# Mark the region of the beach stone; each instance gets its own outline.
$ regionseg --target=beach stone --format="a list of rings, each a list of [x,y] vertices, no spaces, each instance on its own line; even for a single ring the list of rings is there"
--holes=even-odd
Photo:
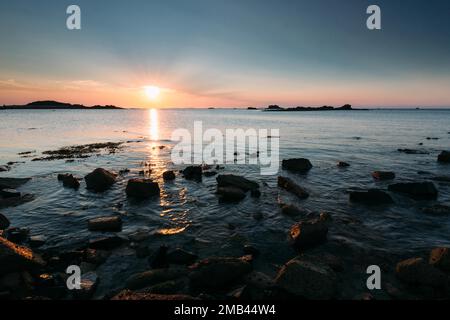
[[[414,182],[410,183],[400,183],[389,185],[388,190],[390,191],[404,194],[416,200],[427,199],[431,200],[436,199],[438,195],[438,191],[435,186],[433,182]]]
[[[305,173],[307,172],[313,167],[311,163],[308,159],[302,158],[298,158],[296,159],[288,159],[282,160],[282,169],[294,172]]]
[[[111,300],[138,301],[182,301],[199,300],[191,296],[182,294],[158,294],[142,292],[135,292],[128,290],[124,290],[112,298]]]
[[[429,258],[429,264],[437,268],[446,273],[450,273],[450,248],[440,247],[432,250],[431,250]]]
[[[103,237],[92,239],[89,242],[89,248],[94,249],[106,250],[110,250],[120,246],[124,243],[124,239],[118,236],[106,236],[108,237]]]
[[[94,293],[97,287],[99,282],[99,278],[97,274],[92,271],[81,275],[81,289],[79,290],[74,290],[76,297],[80,299],[90,299]]]
[[[227,187],[219,187],[217,188],[217,192],[220,196],[220,200],[224,202],[238,202],[242,200],[246,197],[246,193],[241,189],[235,187],[229,186]]]
[[[191,272],[189,276],[191,287],[212,288],[219,288],[229,286],[235,281],[252,271],[252,266],[246,257],[239,258],[221,257],[214,257],[202,260],[190,267]]]
[[[84,252],[84,260],[89,263],[96,265],[99,265],[103,263],[107,260],[110,255],[109,251],[89,248],[87,248]]]
[[[189,265],[195,262],[198,258],[198,256],[192,253],[179,248],[176,249],[171,251],[167,253],[167,260],[170,264]]]
[[[438,162],[446,163],[450,163],[450,152],[448,151],[442,151],[438,156]]]
[[[163,180],[166,181],[170,181],[175,180],[176,177],[174,172],[170,170],[171,171],[167,171],[163,172]]]
[[[331,268],[318,262],[312,262],[301,258],[297,258],[290,261],[284,266],[280,270],[275,280],[275,285],[293,295],[307,299],[316,300],[325,300],[333,298],[336,291],[336,276]]]
[[[98,168],[84,177],[85,181],[86,181],[87,189],[92,190],[97,192],[101,192],[106,190],[110,188],[116,181],[116,175],[113,173],[102,168]]]
[[[10,222],[6,216],[0,213],[0,230],[5,230],[10,226]]]
[[[0,189],[14,189],[19,187],[31,180],[31,178],[6,178],[0,177]]]
[[[391,180],[395,179],[395,175],[396,176],[394,172],[384,171],[374,171],[372,174],[372,176],[374,179],[383,181],[386,180]]]
[[[153,181],[149,179],[130,179],[127,184],[126,191],[127,196],[136,198],[141,199],[146,199],[151,197],[160,196],[160,189],[158,183]]]
[[[153,285],[171,280],[177,279],[187,275],[187,269],[180,267],[174,267],[172,268],[156,269],[147,271],[133,275],[127,279],[125,287],[132,290],[136,290],[152,286]]]
[[[122,230],[122,220],[120,216],[112,216],[108,217],[100,217],[88,220],[88,229],[91,231],[103,231],[118,232]]]
[[[220,175],[216,178],[218,185],[218,187],[232,187],[240,189],[245,192],[257,189],[259,188],[259,186],[257,182],[249,180],[244,177],[239,176],[231,174],[226,174],[228,175]]]
[[[339,161],[337,165],[338,167],[343,168],[348,167],[351,165],[346,162],[340,161]]]
[[[190,167],[186,167],[182,172],[185,179],[190,180],[201,181],[202,179],[202,166],[188,166]]]
[[[427,263],[421,258],[412,258],[399,262],[396,267],[396,276],[402,281],[408,284],[413,285],[422,285],[434,287],[442,287],[446,285],[447,280],[447,276],[442,272],[438,269]]]
[[[36,236],[31,236],[28,241],[29,246],[32,248],[37,248],[42,246],[46,243],[46,239],[44,236],[40,235],[34,235]]]
[[[422,208],[422,211],[427,214],[434,215],[450,215],[450,206],[449,206],[438,204],[428,207],[424,208]]]
[[[278,186],[283,189],[295,195],[299,198],[301,199],[305,199],[309,197],[309,193],[289,178],[280,176],[278,178]]]
[[[0,274],[4,274],[12,272],[16,272],[19,270],[29,270],[38,269],[44,267],[46,263],[41,257],[40,255],[36,254],[30,249],[26,247],[17,245],[4,238],[0,237]]]
[[[63,182],[63,186],[66,187],[74,189],[78,189],[80,186],[78,179],[77,179],[71,174],[58,174],[57,178],[58,180]]]
[[[300,216],[301,215],[305,215],[309,213],[305,210],[303,210],[294,205],[290,204],[281,204],[281,210],[282,214],[292,217]]]
[[[14,228],[9,228],[7,231],[7,239],[12,242],[17,243],[21,243],[27,240],[27,239],[29,235],[29,230],[28,228],[24,228],[12,227]]]
[[[369,205],[379,205],[390,204],[394,202],[391,196],[385,192],[381,190],[377,189],[370,189],[366,191],[349,191],[349,198],[351,202],[361,203]]]
[[[310,219],[299,222],[293,225],[290,230],[290,238],[293,245],[298,249],[303,249],[315,246],[321,244],[325,242],[327,238],[328,229],[331,218],[329,214],[325,213],[321,213],[319,218]]]
[[[0,195],[4,198],[19,198],[21,197],[21,193],[14,189],[4,189],[0,190]]]

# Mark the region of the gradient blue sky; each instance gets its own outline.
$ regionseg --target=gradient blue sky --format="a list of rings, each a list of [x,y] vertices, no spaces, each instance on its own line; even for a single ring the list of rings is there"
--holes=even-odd
[[[354,105],[374,107],[393,106],[450,106],[450,0],[376,0],[372,1],[360,0],[180,0],[114,1],[110,0],[34,1],[16,0],[0,2],[0,104],[23,103],[39,99],[52,99],[89,104],[113,104],[131,107],[208,107],[263,106],[274,103],[282,105],[340,105],[348,102]],[[369,31],[366,27],[366,7],[371,4],[380,5],[382,12],[382,31]],[[66,30],[66,7],[71,4],[80,5],[82,13],[82,31]],[[158,101],[149,101],[142,88],[152,84],[163,88]]]

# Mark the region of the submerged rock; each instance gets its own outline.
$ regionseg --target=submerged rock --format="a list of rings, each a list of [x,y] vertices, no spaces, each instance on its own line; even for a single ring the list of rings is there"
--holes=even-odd
[[[0,274],[5,274],[11,272],[15,272],[19,270],[27,270],[38,269],[44,267],[46,263],[38,254],[36,254],[30,249],[26,247],[17,245],[1,237],[0,238]]]
[[[126,288],[129,289],[135,290],[144,288],[160,283],[170,280],[177,279],[187,275],[187,268],[176,267],[176,268],[155,269],[132,275],[126,282]]]
[[[28,239],[29,233],[30,232],[28,228],[24,228],[12,227],[14,228],[9,228],[7,231],[7,239],[12,242],[16,243],[20,243],[24,242]]]
[[[40,235],[34,235],[36,236],[31,236],[28,241],[29,246],[32,248],[36,248],[40,247],[44,245],[46,241],[46,239],[44,236]]]
[[[429,260],[429,264],[435,267],[448,274],[450,273],[450,248],[440,247],[441,248],[436,248],[431,251],[430,253]]]
[[[4,189],[0,190],[0,195],[4,198],[19,198],[21,197],[21,193],[14,189]]]
[[[281,212],[285,215],[293,217],[303,215],[305,215],[309,213],[305,210],[301,209],[294,205],[290,204],[281,204]]]
[[[19,187],[31,180],[31,178],[6,178],[0,177],[0,189],[14,189]]]
[[[102,168],[98,168],[84,177],[85,181],[86,181],[87,189],[92,190],[97,192],[101,192],[106,190],[110,188],[116,181],[116,175],[113,173]]]
[[[442,151],[438,156],[438,162],[446,163],[450,163],[450,152],[448,151]]]
[[[289,178],[280,176],[278,178],[278,186],[283,189],[297,196],[297,197],[301,199],[305,199],[309,197],[309,193]]]
[[[370,189],[366,191],[351,191],[349,194],[349,198],[351,202],[361,203],[369,205],[379,205],[390,204],[394,202],[390,195],[383,191],[378,189]]]
[[[214,176],[218,174],[217,171],[204,171],[203,174],[205,177],[210,177]]]
[[[313,167],[311,163],[308,159],[302,158],[298,158],[296,159],[288,159],[282,160],[282,169],[294,172],[305,173],[311,169]]]
[[[316,261],[313,262],[302,258],[298,258],[290,261],[284,266],[280,270],[275,280],[275,285],[293,295],[307,299],[316,300],[324,300],[333,298],[336,291],[336,276],[333,270],[329,267]]]
[[[349,167],[350,165],[349,163],[341,161],[340,160],[337,164],[338,167],[342,168]]]
[[[58,180],[63,182],[63,186],[66,187],[76,189],[78,189],[80,185],[79,181],[71,174],[58,174],[57,179],[58,177]]]
[[[229,175],[220,175],[216,178],[218,185],[218,187],[234,187],[240,189],[245,192],[253,190],[260,188],[259,187],[258,183],[250,180],[243,177],[231,174],[227,174]]]
[[[10,171],[8,170],[10,170],[9,166],[5,166],[4,165],[0,166],[0,172]]]
[[[127,184],[126,191],[127,196],[136,198],[141,199],[146,199],[151,197],[160,196],[160,189],[158,183],[153,181],[149,179],[130,179]]]
[[[396,176],[394,172],[384,171],[374,171],[372,174],[372,176],[374,179],[383,181],[386,180],[391,180],[395,179]]]
[[[182,172],[185,179],[190,180],[201,181],[202,179],[202,166],[188,166],[190,167],[186,167]]]
[[[388,190],[393,192],[402,193],[412,198],[417,200],[424,199],[436,199],[438,195],[438,191],[435,186],[432,182],[415,182],[411,183],[400,183],[389,185]]]
[[[5,230],[10,226],[10,222],[6,216],[0,213],[0,230]]]
[[[176,177],[174,172],[170,170],[168,171],[163,172],[163,179],[164,181],[168,181],[175,180]]]
[[[422,210],[424,213],[432,215],[450,215],[450,206],[449,206],[438,204],[432,206],[424,208]]]
[[[118,247],[124,243],[124,239],[118,236],[110,236],[108,237],[104,237],[92,239],[89,242],[89,248],[94,249],[106,250],[110,250],[115,248]]]
[[[168,247],[162,244],[154,254],[150,256],[149,261],[150,266],[155,269],[164,268],[168,267],[169,263],[167,257]]]
[[[290,238],[293,245],[298,249],[304,249],[321,244],[325,242],[327,238],[328,229],[331,218],[328,213],[321,213],[319,218],[305,220],[295,224],[291,227],[290,234]]]
[[[399,262],[396,267],[396,274],[399,279],[404,282],[411,285],[424,285],[434,287],[442,287],[446,285],[447,279],[446,275],[436,268],[431,265],[427,263],[421,258],[412,258]]]
[[[122,230],[122,220],[120,216],[112,216],[108,217],[100,217],[88,220],[88,229],[91,231],[103,231],[118,232]]]
[[[246,197],[246,193],[241,189],[231,186],[227,186],[229,187],[218,187],[217,190],[217,194],[220,195],[220,200],[224,202],[238,202],[242,200]]]
[[[81,284],[80,282],[81,289],[79,290],[75,290],[75,294],[77,298],[82,299],[87,299],[91,298],[95,291],[99,282],[99,278],[95,272],[94,273],[93,271],[82,274],[81,279]]]
[[[197,260],[198,256],[192,253],[179,248],[176,249],[171,251],[167,253],[167,260],[170,264],[189,265],[193,263]]]
[[[398,149],[399,152],[407,154],[429,154],[429,152],[421,150],[409,149]]]

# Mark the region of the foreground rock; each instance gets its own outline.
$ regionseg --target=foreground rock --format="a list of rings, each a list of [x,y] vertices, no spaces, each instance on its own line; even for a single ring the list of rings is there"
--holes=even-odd
[[[109,217],[100,217],[88,220],[88,229],[91,231],[103,231],[118,232],[122,230],[122,220],[120,216],[113,216]]]
[[[293,245],[298,249],[304,249],[315,246],[321,244],[325,242],[327,238],[328,229],[331,218],[328,213],[321,213],[319,218],[305,220],[295,224],[291,227],[290,234],[290,238]]]
[[[284,266],[280,270],[275,280],[275,284],[280,288],[293,295],[307,299],[316,300],[325,300],[333,298],[336,291],[336,276],[333,270],[326,265],[316,262],[309,261],[301,258],[297,258],[290,261]]]
[[[382,181],[387,180],[392,180],[396,177],[394,172],[384,171],[374,171],[372,174],[372,176],[374,179]]]
[[[448,151],[442,151],[438,156],[438,162],[445,163],[450,163],[450,152]]]
[[[202,179],[202,166],[189,166],[182,171],[183,176],[188,180],[201,181]]]
[[[220,200],[223,202],[238,202],[242,200],[246,197],[246,193],[241,189],[234,187],[231,186],[227,187],[218,187],[216,193],[220,196]]]
[[[400,183],[389,185],[388,190],[391,191],[404,194],[414,199],[419,200],[423,199],[428,200],[436,199],[438,195],[438,191],[435,186],[432,182],[415,182],[413,183]]]
[[[278,178],[278,186],[283,189],[297,196],[297,197],[301,199],[305,199],[309,197],[309,193],[289,178],[280,176]]]
[[[206,259],[199,262],[190,267],[191,271],[189,277],[191,286],[199,288],[219,288],[231,285],[234,282],[252,270],[252,266],[247,257],[237,258],[228,258],[215,257]]]
[[[177,279],[187,275],[187,269],[178,267],[176,268],[172,268],[156,269],[147,271],[133,275],[126,281],[126,288],[134,290],[145,288],[160,283],[170,280]]]
[[[174,172],[170,170],[171,171],[167,171],[163,172],[163,180],[166,181],[170,181],[175,180],[176,176],[175,178],[175,174]]]
[[[10,222],[7,217],[0,213],[0,230],[4,230],[6,229],[10,226]]]
[[[450,248],[449,248],[439,247],[441,248],[436,248],[431,251],[429,259],[429,264],[435,267],[448,274],[450,273]]]
[[[78,189],[80,186],[78,179],[77,179],[71,174],[58,174],[57,178],[58,178],[59,181],[62,181],[64,187],[75,189]]]
[[[21,186],[31,180],[31,178],[0,178],[0,189],[15,189]]]
[[[15,272],[19,270],[28,270],[37,269],[41,268],[45,266],[45,262],[40,256],[36,254],[30,249],[26,247],[17,245],[1,237],[0,238],[0,274],[5,274],[11,272]]]
[[[189,265],[196,261],[198,257],[198,256],[192,253],[179,248],[176,249],[171,251],[167,253],[167,261],[171,264],[185,265]]]
[[[218,187],[234,187],[240,189],[245,192],[258,189],[259,187],[258,183],[237,175],[227,174],[229,175],[220,175],[216,178],[218,185]]]
[[[367,204],[368,205],[379,205],[390,204],[394,202],[390,195],[383,191],[378,189],[370,189],[366,191],[353,191],[349,192],[349,198],[351,202]]]
[[[127,196],[136,198],[141,199],[146,199],[151,197],[160,196],[160,189],[158,183],[153,181],[149,179],[130,179],[127,184],[126,191]]]
[[[86,181],[87,189],[92,190],[96,192],[101,192],[105,191],[111,187],[116,181],[116,175],[113,173],[102,168],[98,168],[84,177],[85,181]]]
[[[311,162],[307,159],[303,158],[299,158],[297,159],[292,159],[282,160],[282,168],[289,171],[301,173],[305,173],[309,171],[312,167],[312,166]]]
[[[429,286],[437,288],[445,286],[447,282],[447,278],[445,274],[436,268],[431,265],[427,263],[421,258],[412,258],[399,262],[396,267],[396,274],[399,279],[404,282],[411,285],[422,285]]]
[[[112,298],[112,300],[127,300],[136,301],[140,300],[161,301],[181,301],[198,300],[191,296],[187,295],[175,294],[173,295],[157,294],[142,292],[135,292],[128,290],[124,290]]]

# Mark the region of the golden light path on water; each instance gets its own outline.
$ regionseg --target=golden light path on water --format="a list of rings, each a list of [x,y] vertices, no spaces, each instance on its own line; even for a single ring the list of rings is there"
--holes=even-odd
[[[159,140],[159,124],[158,113],[157,109],[151,108],[153,109],[149,109],[149,126],[150,136],[151,140],[155,141]]]

